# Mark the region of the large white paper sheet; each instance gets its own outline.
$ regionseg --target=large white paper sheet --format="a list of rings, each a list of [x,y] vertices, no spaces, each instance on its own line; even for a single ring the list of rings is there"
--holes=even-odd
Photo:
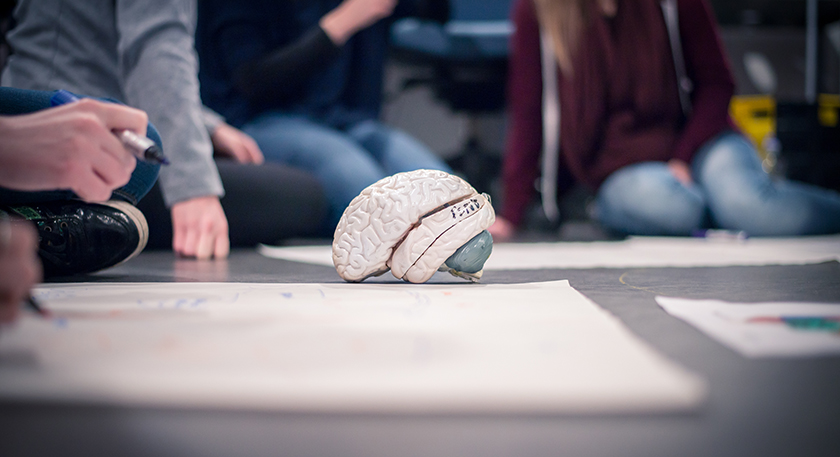
[[[717,300],[697,300],[658,296],[655,301],[670,314],[684,320],[718,341],[745,356],[753,358],[766,357],[795,357],[840,354],[840,304],[775,302],[769,303],[733,303]]]
[[[99,403],[313,411],[428,412],[573,412],[674,411],[695,407],[705,397],[705,382],[655,353],[613,317],[562,281],[519,285],[295,284],[175,283],[159,284],[75,284],[39,286],[35,294],[57,317],[48,321],[27,315],[16,327],[0,334],[0,397]]]
[[[743,241],[699,238],[659,237],[632,237],[627,240],[608,242],[504,243],[495,245],[491,255],[484,270],[520,270],[550,268],[582,269],[587,268],[687,267],[741,266],[762,265],[798,265],[840,260],[840,236],[826,236],[787,238],[751,238]],[[294,261],[332,266],[331,246],[278,247],[260,246],[259,251],[264,256]]]

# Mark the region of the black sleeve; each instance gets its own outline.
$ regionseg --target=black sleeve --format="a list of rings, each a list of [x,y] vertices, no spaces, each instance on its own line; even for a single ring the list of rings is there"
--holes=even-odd
[[[234,72],[234,85],[252,103],[259,104],[274,103],[286,101],[298,93],[302,85],[316,73],[328,65],[340,52],[340,47],[333,42],[322,28],[316,26],[293,42],[272,51],[260,58],[243,64]],[[449,0],[417,0],[401,2],[403,10],[395,13],[427,18],[446,23],[449,16]]]
[[[404,0],[399,2],[395,15],[397,17],[405,17],[409,16],[432,20],[440,23],[444,23],[448,21],[450,16],[449,0],[422,0],[406,1]]]
[[[237,89],[252,102],[262,104],[287,100],[291,95],[296,93],[302,85],[339,53],[340,47],[333,42],[322,28],[316,26],[295,41],[271,52],[258,60],[243,64],[234,74],[234,82]]]

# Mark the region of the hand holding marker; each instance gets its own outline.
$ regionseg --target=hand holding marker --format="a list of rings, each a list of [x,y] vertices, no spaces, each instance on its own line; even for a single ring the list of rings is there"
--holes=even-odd
[[[162,153],[158,145],[148,138],[139,135],[129,130],[116,130],[112,132],[122,143],[124,147],[139,159],[164,165],[168,165],[169,161]],[[75,102],[80,99],[73,94],[64,90],[58,90],[50,99],[52,107]]]

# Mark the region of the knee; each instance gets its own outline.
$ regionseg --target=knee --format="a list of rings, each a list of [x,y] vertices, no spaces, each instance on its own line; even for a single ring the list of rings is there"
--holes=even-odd
[[[824,217],[820,210],[812,202],[805,199],[796,198],[782,189],[775,187],[769,187],[759,195],[743,194],[736,193],[727,198],[720,198],[711,205],[711,212],[715,223],[723,228],[744,231],[753,236],[796,236],[814,234],[814,227],[819,226]]]
[[[734,132],[727,132],[709,141],[699,150],[692,163],[694,173],[702,183],[711,187],[716,183],[734,174],[751,173],[764,173],[757,151],[750,141],[742,135]]]
[[[614,173],[604,184],[598,193],[596,203],[596,218],[607,228],[629,234],[644,235],[689,235],[692,231],[705,225],[706,213],[705,199],[697,189],[687,188],[674,179],[664,164],[641,164]]]

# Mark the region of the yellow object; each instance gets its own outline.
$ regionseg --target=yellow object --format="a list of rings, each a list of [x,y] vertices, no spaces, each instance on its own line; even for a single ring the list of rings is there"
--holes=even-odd
[[[767,95],[751,95],[749,96],[734,96],[730,103],[730,114],[738,128],[752,141],[756,148],[766,171],[771,172],[775,165],[780,146],[776,138],[777,105],[774,97]],[[836,128],[840,123],[840,95],[834,94],[819,94],[816,107],[819,122],[823,127]]]
[[[767,137],[775,134],[776,126],[776,103],[774,98],[770,96],[734,96],[730,103],[730,114],[738,127],[750,138],[759,150],[762,150],[762,145]]]
[[[777,144],[775,140],[776,124],[776,100],[771,96],[761,95],[733,97],[730,103],[730,114],[738,128],[754,143],[766,171],[771,171],[776,162]]]
[[[825,127],[837,127],[840,119],[840,95],[834,94],[820,94],[818,97],[818,118],[821,125]]]

